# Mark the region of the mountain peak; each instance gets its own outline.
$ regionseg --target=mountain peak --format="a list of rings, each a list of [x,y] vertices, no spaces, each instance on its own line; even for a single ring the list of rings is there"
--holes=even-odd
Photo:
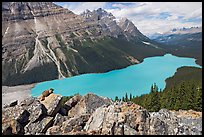
[[[103,9],[102,8],[98,8],[98,9],[92,11],[92,12],[89,10],[84,11],[82,14],[79,14],[88,20],[94,20],[95,21],[100,20],[105,17],[116,18],[110,13],[109,13]]]
[[[1,19],[6,20],[18,20],[33,19],[34,17],[45,16],[56,14],[59,14],[63,12],[66,13],[72,13],[72,14],[74,13],[69,10],[57,5],[52,2],[3,2],[2,4],[2,8],[3,14],[2,12],[3,18]]]
[[[104,9],[100,8],[99,8],[95,11],[100,12],[106,12]]]

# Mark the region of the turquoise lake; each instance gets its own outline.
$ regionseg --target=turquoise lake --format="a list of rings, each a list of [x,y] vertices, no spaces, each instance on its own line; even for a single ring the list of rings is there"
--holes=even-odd
[[[165,54],[167,55],[145,58],[143,62],[139,64],[130,66],[126,68],[117,70],[110,71],[105,73],[94,73],[84,74],[67,78],[43,82],[36,84],[34,88],[31,91],[32,96],[39,96],[43,91],[53,87],[55,94],[60,94],[64,96],[73,95],[77,93],[84,95],[91,92],[96,94],[100,96],[108,97],[114,99],[116,95],[120,98],[125,95],[126,92],[135,96],[138,95],[145,94],[150,92],[150,88],[153,83],[156,83],[159,88],[164,89],[165,87],[165,79],[169,77],[173,76],[177,68],[184,66],[192,66],[202,68],[195,63],[195,59],[191,58],[186,58],[174,56],[170,54]]]

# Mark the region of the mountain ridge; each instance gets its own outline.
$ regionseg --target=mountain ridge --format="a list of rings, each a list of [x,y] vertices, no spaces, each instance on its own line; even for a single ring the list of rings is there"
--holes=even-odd
[[[117,24],[113,15],[106,12],[101,9],[95,10],[93,16],[93,20],[86,20],[83,16],[75,14],[71,11],[53,3],[11,2],[13,3],[3,3],[2,12],[2,60],[2,77],[3,85],[14,85],[27,84],[39,82],[77,75],[85,73],[96,72],[105,72],[109,70],[122,68],[142,61],[146,57],[157,55],[162,55],[165,53],[162,49],[158,49],[142,42],[143,41],[155,43],[146,37],[132,24],[130,27],[134,30],[133,32],[123,31],[127,23],[122,25],[121,29],[118,24]],[[99,17],[98,13],[103,14],[104,18],[94,18]],[[47,73],[43,73],[45,69]],[[37,73],[40,75],[35,75]]]

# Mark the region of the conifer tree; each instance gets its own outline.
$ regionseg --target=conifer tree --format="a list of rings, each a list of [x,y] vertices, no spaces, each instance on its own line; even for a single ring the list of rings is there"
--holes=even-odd
[[[126,91],[125,98],[126,103],[128,100],[128,95]]]
[[[119,100],[118,96],[115,96],[115,101],[118,101]]]
[[[195,97],[195,107],[194,105],[195,110],[200,111],[202,111],[202,87],[197,87],[196,91],[197,89],[197,93]]]
[[[130,92],[130,101],[132,101],[132,94]]]
[[[125,101],[125,99],[123,95],[122,100],[124,103]]]

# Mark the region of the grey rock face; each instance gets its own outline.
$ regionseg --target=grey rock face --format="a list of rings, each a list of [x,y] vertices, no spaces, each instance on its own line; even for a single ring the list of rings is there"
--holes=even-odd
[[[46,135],[58,135],[62,134],[62,132],[60,128],[60,126],[53,126],[47,129],[49,130],[46,131]]]
[[[200,126],[202,126],[202,122],[198,120],[203,119],[201,118],[193,118],[179,117],[174,113],[166,109],[162,109],[158,112],[155,112],[151,113],[150,124],[151,127],[149,131],[150,134],[160,134],[177,135],[191,135],[196,134],[201,135],[202,133]]]
[[[20,106],[28,106],[34,102],[35,100],[35,98],[31,97],[29,98],[28,98],[24,100],[19,103]]]
[[[68,117],[66,116],[62,116],[61,114],[57,113],[54,119],[53,127],[54,126],[62,126],[62,123],[67,120],[68,120]]]
[[[148,37],[144,36],[131,21],[126,18],[123,18],[119,20],[118,26],[123,30],[124,34],[128,40],[135,39],[140,40],[144,40],[142,41],[147,40],[149,40]]]
[[[43,107],[45,106],[41,104],[40,101],[36,100],[30,105],[29,105],[28,109],[27,109],[30,114],[29,120],[31,121],[29,122],[34,122],[38,121],[41,117],[47,114],[47,111],[45,107]]]
[[[123,35],[123,31],[117,24],[115,20],[116,19],[112,14],[107,12],[101,8],[100,8],[96,10],[94,10],[91,12],[88,10],[82,13],[81,16],[83,16],[86,20],[87,21],[92,21],[97,22],[102,26],[102,30],[104,31],[103,33],[108,35],[111,36],[118,37],[118,35]]]
[[[31,123],[31,122],[29,123],[24,127],[26,134],[35,135],[37,133],[45,133],[50,126],[52,125],[53,121],[53,117],[48,117],[50,116],[43,118],[42,120],[35,123]]]
[[[148,113],[147,111],[138,109],[137,106],[136,106],[133,104],[128,107],[128,104],[124,103],[120,104],[118,104],[107,106],[101,107],[97,109],[96,110],[91,116],[89,120],[84,127],[85,131],[91,132],[96,131],[100,133],[100,134],[109,135],[130,135],[145,134],[145,127],[147,123],[146,119],[148,118]]]
[[[83,128],[85,124],[88,120],[90,116],[89,114],[84,114],[79,116],[78,116],[68,119],[62,123],[60,121],[60,125],[58,124],[59,125],[53,124],[55,125],[51,127],[47,130],[46,134],[49,135],[57,135],[62,134],[60,135],[76,134],[86,134],[83,132]]]
[[[73,117],[73,118],[68,119],[68,120],[63,122],[62,124],[61,131],[62,129],[62,133],[67,133],[73,131],[71,130],[77,131],[81,131],[83,128],[85,124],[88,120],[90,116],[89,114],[81,114],[83,115]]]
[[[103,105],[109,105],[111,102],[111,100],[107,98],[100,97],[94,94],[89,93],[87,94],[81,98],[81,99],[71,110],[70,109],[68,113],[68,117],[74,117],[76,115],[86,114],[90,114],[94,112],[96,108],[97,108]]]

